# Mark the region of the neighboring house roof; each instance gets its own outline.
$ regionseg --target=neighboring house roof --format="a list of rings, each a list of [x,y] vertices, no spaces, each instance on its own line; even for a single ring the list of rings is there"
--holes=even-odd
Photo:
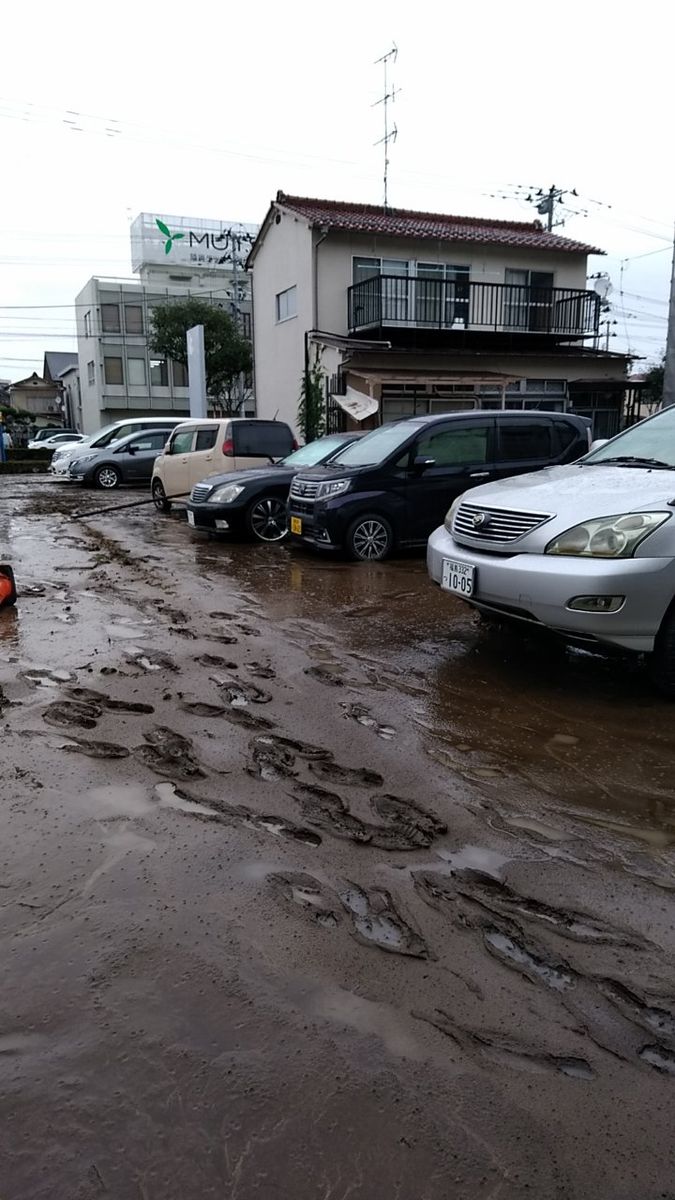
[[[38,376],[36,371],[32,375],[21,380],[15,381],[11,384],[10,390],[18,388],[26,388],[31,387],[36,388],[47,389],[56,396],[58,388],[54,382]]]
[[[61,352],[49,351],[44,354],[43,374],[46,380],[51,381],[56,380],[59,374],[69,367],[78,366],[78,357],[77,352]]]
[[[604,254],[602,250],[547,231],[539,221],[525,222],[498,220],[388,208],[374,205],[292,196],[279,191],[249,257],[254,259],[256,248],[269,227],[271,214],[280,207],[306,219],[310,226],[329,230],[384,236],[469,244],[498,245],[547,251],[580,254]]]

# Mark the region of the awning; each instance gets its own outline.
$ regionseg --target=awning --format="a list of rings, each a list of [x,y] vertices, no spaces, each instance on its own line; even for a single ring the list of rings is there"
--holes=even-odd
[[[353,419],[360,422],[379,411],[379,400],[348,386],[345,395],[334,394],[330,397]]]

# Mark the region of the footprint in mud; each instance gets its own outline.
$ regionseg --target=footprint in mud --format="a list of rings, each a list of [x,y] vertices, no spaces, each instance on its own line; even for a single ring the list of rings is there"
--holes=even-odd
[[[563,991],[575,987],[577,975],[567,963],[548,956],[547,952],[526,942],[517,928],[512,931],[497,927],[488,926],[483,929],[483,940],[487,950],[504,964],[535,982],[540,982],[557,991]]]
[[[230,827],[240,825],[306,844],[315,847],[321,844],[321,839],[314,831],[304,828],[281,816],[257,813],[243,806],[232,806],[212,798],[206,804],[195,799],[179,789],[172,781],[155,785],[155,792],[160,800],[159,807],[170,808],[206,821],[223,824]]]
[[[20,677],[35,686],[49,688],[56,687],[62,684],[75,681],[76,677],[74,673],[63,670],[54,670],[46,668],[32,668],[27,670],[20,672]]]
[[[317,785],[297,783],[294,793],[305,819],[334,836],[381,849],[395,851],[405,851],[428,847],[437,833],[446,831],[446,826],[434,816],[412,803],[392,796],[372,797],[371,805],[376,813],[381,816],[385,824],[377,825],[363,820],[352,813],[339,795]]]
[[[275,815],[261,814],[249,811],[242,822],[249,827],[316,847],[321,844],[321,838],[314,831],[298,825],[284,817]]]
[[[147,651],[135,647],[125,652],[124,656],[128,662],[141,667],[144,671],[151,672],[168,671],[177,672],[178,668],[174,661],[167,655],[156,651]]]
[[[65,727],[76,726],[89,729],[94,728],[103,711],[99,705],[77,701],[59,701],[51,704],[42,712],[42,717],[48,724]]]
[[[271,736],[261,733],[251,740],[250,747],[251,759],[246,769],[249,774],[268,782],[274,782],[284,778],[295,776],[298,772],[294,769],[295,759],[295,754],[287,748],[279,744],[279,740]]]
[[[547,929],[569,940],[587,943],[643,946],[644,942],[622,930],[617,929],[599,919],[571,910],[561,909],[531,897],[522,896],[494,876],[473,868],[455,869],[450,877],[432,873],[421,873],[419,884],[422,895],[427,888],[427,898],[434,894],[437,901],[444,898],[451,907],[459,899],[498,917],[513,918],[517,917],[541,924]]]
[[[180,625],[169,625],[168,632],[178,636],[180,636],[190,640],[197,640],[198,635],[186,626]]]
[[[638,1052],[640,1059],[646,1062],[660,1072],[675,1075],[675,1054],[668,1049],[659,1045],[646,1045]]]
[[[222,717],[227,714],[227,710],[224,706],[198,701],[193,702],[189,701],[181,700],[180,705],[182,709],[190,714],[210,718]]]
[[[112,711],[143,714],[150,714],[154,712],[153,706],[145,703],[113,699],[106,694],[86,687],[68,687],[67,692],[73,699],[96,704],[103,708]]]
[[[17,589],[17,593],[20,598],[35,597],[40,597],[46,595],[46,586],[39,584],[24,584],[21,589]]]
[[[311,875],[304,873],[273,873],[266,878],[281,899],[298,907],[307,918],[325,928],[336,928],[342,923],[342,909],[347,915],[349,933],[359,942],[369,947],[376,947],[387,952],[420,958],[431,957],[428,948],[422,937],[409,925],[397,910],[389,893],[382,889],[365,889],[352,882],[345,883],[337,895]]]
[[[265,704],[270,702],[273,698],[271,693],[265,691],[254,684],[247,683],[235,678],[222,678],[214,676],[210,680],[226,695],[231,706],[235,708],[245,707],[249,704]]]
[[[51,743],[54,747],[72,753],[79,753],[91,757],[101,759],[119,759],[129,757],[130,751],[125,747],[114,743],[88,740],[76,738],[71,735],[65,740]]]
[[[643,998],[618,981],[610,979],[606,979],[599,982],[600,991],[625,1017],[642,1028],[669,1043],[671,1048],[675,1048],[675,1014],[659,1004],[650,1004]],[[674,1002],[670,1000],[671,1008],[675,1006]]]
[[[181,779],[204,778],[205,773],[198,763],[190,740],[166,727],[158,727],[143,734],[146,744],[135,748],[134,753],[141,762],[157,773]]]
[[[243,636],[254,637],[260,637],[262,632],[258,629],[246,623],[237,623],[236,627]]]
[[[326,781],[334,783],[340,783],[350,786],[375,787],[382,786],[384,781],[382,776],[376,771],[365,768],[351,768],[343,767],[329,760],[318,760],[310,764],[310,770]]]
[[[238,643],[238,639],[236,636],[227,634],[217,634],[213,633],[205,636],[205,640],[218,643],[224,645],[233,645]]]
[[[237,620],[237,614],[219,610],[208,613],[208,617],[212,620],[230,620],[234,621]]]
[[[270,679],[276,678],[276,672],[269,663],[256,662],[246,663],[246,668],[250,674],[257,678]]]
[[[347,681],[343,677],[343,669],[340,664],[335,664],[325,663],[308,667],[304,669],[304,674],[330,686],[337,687],[343,687]]]
[[[278,735],[268,735],[267,742],[290,753],[310,762],[331,758],[331,752],[325,748],[290,738]]]
[[[253,713],[247,708],[228,706],[223,712],[223,717],[230,722],[248,730],[255,731],[271,731],[274,727],[274,723],[269,719],[259,713]]]
[[[190,619],[188,615],[185,611],[178,608],[172,607],[160,600],[156,600],[151,603],[160,610],[161,616],[166,618],[172,626],[179,626],[188,624]]]
[[[195,657],[194,661],[208,667],[212,667],[230,670],[234,670],[238,669],[238,664],[226,659],[221,656],[205,653]]]
[[[534,1047],[522,1040],[496,1033],[471,1029],[454,1022],[445,1010],[437,1009],[432,1013],[413,1011],[414,1017],[431,1025],[447,1036],[465,1052],[487,1058],[494,1062],[536,1071],[559,1073],[575,1079],[590,1081],[596,1078],[596,1073],[590,1064],[581,1057],[560,1055]]]
[[[372,715],[367,707],[358,703],[341,703],[346,718],[354,720],[359,724],[374,731],[376,735],[385,740],[390,740],[395,737],[396,732],[392,727],[380,725]]]

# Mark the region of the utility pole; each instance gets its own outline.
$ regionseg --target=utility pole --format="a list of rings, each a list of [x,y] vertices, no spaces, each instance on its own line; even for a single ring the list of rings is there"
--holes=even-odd
[[[233,299],[231,310],[236,331],[241,333],[240,308],[240,301],[243,297],[239,290],[239,270],[241,265],[240,258],[243,244],[252,245],[254,240],[252,235],[241,229],[237,230],[230,228],[224,235],[229,250],[217,261],[221,264],[230,261],[232,265],[232,277]],[[236,391],[237,401],[237,413],[243,408],[244,400],[244,376],[241,372],[237,379]]]
[[[384,136],[375,143],[375,145],[383,145],[384,151],[384,173],[383,177],[384,193],[384,209],[388,208],[388,180],[389,158],[388,146],[390,141],[395,142],[397,138],[397,130],[395,123],[390,131],[389,124],[389,116],[388,107],[400,90],[392,86],[390,91],[388,77],[388,65],[390,61],[396,61],[398,51],[395,44],[391,50],[377,60],[375,65],[383,63],[384,79],[384,92],[382,97],[376,101],[372,108],[382,103],[384,119]]]
[[[547,229],[550,233],[556,225],[562,225],[564,221],[554,221],[556,205],[563,203],[564,198],[568,195],[578,197],[577,189],[563,189],[553,185],[547,190],[539,188],[530,190],[525,198],[526,202],[535,205],[539,214],[547,218]]]
[[[668,324],[664,368],[663,395],[661,404],[662,408],[675,404],[675,239],[674,242],[669,307]]]

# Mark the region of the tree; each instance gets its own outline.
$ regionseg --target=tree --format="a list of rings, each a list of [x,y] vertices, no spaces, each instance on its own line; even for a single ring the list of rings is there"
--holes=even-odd
[[[152,313],[149,342],[153,352],[187,366],[187,330],[194,326],[203,324],[205,351],[207,394],[214,407],[221,409],[227,415],[235,415],[242,407],[245,397],[244,389],[239,384],[240,377],[251,371],[252,361],[251,344],[238,330],[230,316],[221,308],[199,298],[188,297],[155,305]]]
[[[319,348],[317,346],[313,363],[308,363],[302,379],[301,390],[298,408],[298,421],[306,443],[310,442],[323,435],[325,427],[324,392],[324,377],[321,367]]]
[[[655,365],[647,371],[644,378],[643,401],[651,406],[657,407],[661,402],[663,398],[664,377],[665,367],[665,353],[659,364]]]

